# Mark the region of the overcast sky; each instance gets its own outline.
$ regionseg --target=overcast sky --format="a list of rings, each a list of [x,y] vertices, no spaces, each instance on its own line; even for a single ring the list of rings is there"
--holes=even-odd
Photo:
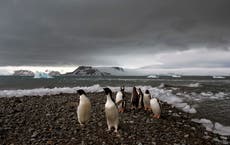
[[[142,67],[165,68],[173,69],[190,68],[230,68],[230,0],[94,0],[8,0],[6,1],[0,1],[0,66],[61,66],[84,65],[109,66],[119,66],[135,68]]]

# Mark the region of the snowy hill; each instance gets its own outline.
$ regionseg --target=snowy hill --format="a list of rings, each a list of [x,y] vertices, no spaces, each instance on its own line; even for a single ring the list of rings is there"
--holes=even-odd
[[[133,76],[144,75],[141,73],[142,72],[135,69],[126,69],[119,67],[100,67],[84,66],[79,66],[75,71],[68,73],[64,74],[70,76]]]
[[[110,73],[106,72],[99,71],[99,70],[90,66],[79,66],[77,69],[72,72],[68,73],[67,73],[64,75],[71,76],[110,76]]]

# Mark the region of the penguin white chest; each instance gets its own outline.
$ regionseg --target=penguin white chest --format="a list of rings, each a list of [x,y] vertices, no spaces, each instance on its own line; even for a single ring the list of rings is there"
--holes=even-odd
[[[150,105],[152,110],[154,114],[160,114],[161,112],[160,106],[156,98],[152,98],[150,101]]]
[[[90,116],[91,109],[91,105],[90,101],[85,95],[81,95],[80,97],[80,101],[79,105],[77,109],[78,120],[80,124],[84,124],[85,123],[89,120]]]
[[[113,101],[109,98],[110,99],[107,99],[105,106],[105,111],[107,122],[107,124],[109,129],[109,131],[111,127],[115,127],[116,132],[118,127],[119,121],[119,117],[118,110],[116,106]]]
[[[116,96],[116,101],[115,99],[116,103],[117,103],[123,100],[123,96],[122,98],[123,95],[121,91],[119,91]],[[122,103],[120,103],[119,105],[118,103],[118,108],[121,109],[122,107]]]
[[[116,96],[116,103],[122,100],[123,99],[122,96],[123,95],[122,92],[119,91]]]

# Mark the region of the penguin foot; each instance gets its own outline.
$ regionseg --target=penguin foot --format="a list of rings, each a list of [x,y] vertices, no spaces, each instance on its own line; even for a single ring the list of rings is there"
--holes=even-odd
[[[82,127],[85,127],[85,124],[80,123],[81,128]]]
[[[160,114],[156,114],[158,115],[152,115],[152,119],[153,118],[159,119],[160,118]]]
[[[160,114],[156,115],[156,118],[159,119],[160,118]]]
[[[111,131],[111,127],[107,127],[109,128],[105,131],[110,132]]]

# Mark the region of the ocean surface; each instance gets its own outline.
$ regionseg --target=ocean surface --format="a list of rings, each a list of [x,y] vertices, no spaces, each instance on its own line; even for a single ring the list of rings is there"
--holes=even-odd
[[[174,78],[167,76],[162,76],[158,78],[136,77],[127,76],[121,77],[67,77],[61,76],[48,79],[43,78],[35,79],[32,77],[6,76],[0,76],[0,97],[11,97],[15,96],[18,97],[22,96],[55,94],[62,93],[75,93],[77,89],[81,88],[85,89],[89,92],[98,91],[102,91],[103,87],[107,86],[111,87],[113,91],[119,90],[119,86],[124,85],[130,93],[133,86],[140,87],[144,91],[147,89],[151,90],[151,94],[160,99],[169,103],[185,112],[191,113],[196,122],[202,123],[207,129],[217,133],[221,132],[224,135],[230,135],[230,77],[219,79],[214,79],[209,76],[183,76],[180,78]]]

